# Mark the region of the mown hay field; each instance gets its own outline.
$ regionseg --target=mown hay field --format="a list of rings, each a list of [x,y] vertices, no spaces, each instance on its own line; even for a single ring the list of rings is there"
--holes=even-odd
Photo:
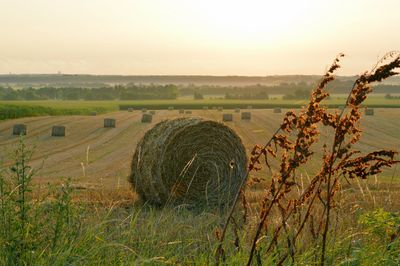
[[[282,113],[274,113],[272,109],[252,109],[251,114],[251,120],[241,120],[241,114],[228,109],[220,113],[216,110],[193,110],[192,114],[179,114],[179,110],[161,110],[154,115],[152,123],[141,123],[142,112],[136,109],[132,112],[120,111],[94,116],[54,116],[23,118],[4,121],[0,123],[0,153],[2,162],[7,164],[7,155],[18,142],[18,137],[12,135],[13,124],[26,124],[28,133],[25,138],[28,143],[35,145],[35,152],[33,158],[33,166],[41,168],[34,180],[34,184],[61,183],[63,177],[70,177],[74,185],[84,191],[92,191],[105,190],[112,195],[115,191],[120,190],[130,193],[130,188],[127,179],[130,173],[131,160],[138,141],[142,138],[145,132],[159,122],[165,119],[180,117],[196,116],[222,122],[223,113],[231,113],[233,117],[233,122],[223,122],[233,129],[242,139],[248,154],[255,144],[262,144],[271,137],[273,133],[280,123],[283,116],[288,109],[282,109]],[[375,109],[375,116],[367,116],[362,118],[362,127],[365,133],[358,147],[362,151],[366,152],[375,149],[386,148],[400,150],[400,109],[383,109]],[[383,181],[391,182],[393,175],[396,182],[400,176],[399,171],[394,168],[383,173],[379,178]],[[66,127],[67,134],[64,138],[51,137],[51,130],[54,125],[62,125]],[[320,161],[316,160],[309,163],[303,173],[304,177],[313,173],[319,168]],[[107,118],[116,118],[116,128],[103,128],[103,119]],[[269,172],[264,169],[253,174],[257,177],[263,177],[268,181]]]

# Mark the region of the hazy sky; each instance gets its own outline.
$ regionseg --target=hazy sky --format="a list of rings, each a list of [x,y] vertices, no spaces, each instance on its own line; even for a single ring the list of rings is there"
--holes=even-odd
[[[343,61],[342,74],[356,74],[367,69],[385,52],[400,49],[400,0],[362,0],[324,1],[234,0],[59,0],[0,0],[0,73],[77,73],[100,74],[148,74],[255,75],[292,74],[321,74],[339,51],[348,55]]]

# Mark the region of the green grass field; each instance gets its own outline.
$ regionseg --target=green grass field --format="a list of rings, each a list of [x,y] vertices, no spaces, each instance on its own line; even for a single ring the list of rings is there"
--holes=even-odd
[[[88,115],[93,112],[104,113],[119,110],[125,110],[130,107],[137,109],[145,108],[158,110],[167,109],[170,107],[177,109],[201,109],[206,106],[210,109],[221,106],[225,109],[244,108],[251,106],[255,109],[265,109],[277,107],[286,108],[300,108],[307,103],[307,100],[287,100],[279,99],[257,100],[236,100],[214,99],[195,100],[184,98],[175,100],[149,100],[127,101],[54,101],[50,100],[46,101],[0,101],[0,120],[5,119],[34,116],[57,115]],[[373,108],[400,108],[400,100],[396,99],[388,100],[380,95],[378,96],[371,96],[366,102],[365,106]],[[341,94],[340,97],[333,97],[326,101],[326,106],[334,108],[345,104],[345,99]]]

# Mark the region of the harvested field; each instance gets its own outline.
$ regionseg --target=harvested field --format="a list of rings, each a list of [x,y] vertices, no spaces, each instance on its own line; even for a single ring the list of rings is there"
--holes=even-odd
[[[119,186],[129,188],[127,177],[129,176],[131,159],[137,144],[147,130],[157,123],[165,119],[179,117],[178,112],[171,112],[167,110],[160,110],[151,123],[141,123],[142,112],[137,110],[130,113],[123,111],[93,116],[66,116],[22,118],[0,122],[0,138],[1,160],[6,162],[8,153],[18,141],[18,137],[11,134],[14,124],[26,124],[30,132],[26,137],[27,142],[37,145],[33,158],[33,165],[39,167],[44,160],[44,165],[33,181],[39,183],[57,183],[62,181],[59,177],[71,177],[77,185],[96,188],[102,184],[110,189]],[[400,150],[400,119],[400,109],[375,109],[374,116],[363,117],[361,126],[365,133],[358,147],[363,151],[384,148]],[[273,133],[287,109],[282,109],[282,114],[273,114],[262,110],[252,109],[251,121],[242,121],[240,113],[233,113],[233,121],[228,124],[242,138],[248,154],[255,144],[263,144]],[[52,138],[49,133],[54,125],[61,125],[68,127],[68,138]],[[193,110],[193,115],[221,122],[221,113],[201,110]],[[114,117],[118,122],[118,126],[111,130],[103,127],[103,120],[107,117]],[[312,161],[307,169],[309,173],[317,169],[318,161]],[[383,173],[388,177],[392,176],[394,169]],[[265,169],[255,175],[264,176],[268,174]]]

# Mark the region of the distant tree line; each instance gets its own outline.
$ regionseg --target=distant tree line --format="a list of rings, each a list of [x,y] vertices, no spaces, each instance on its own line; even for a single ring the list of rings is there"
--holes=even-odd
[[[141,85],[129,84],[127,85],[117,85],[108,87],[94,88],[86,88],[64,87],[57,88],[55,87],[25,88],[16,90],[10,87],[0,87],[0,99],[3,100],[132,100],[155,99],[176,99],[178,96],[178,89],[176,85]]]

